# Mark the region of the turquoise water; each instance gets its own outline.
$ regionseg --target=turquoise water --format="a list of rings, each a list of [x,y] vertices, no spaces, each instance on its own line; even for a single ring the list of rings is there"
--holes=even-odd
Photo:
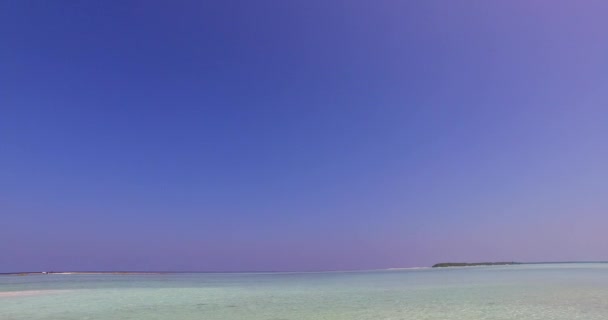
[[[63,319],[168,319],[175,320],[196,319],[215,320],[234,319],[263,320],[314,319],[371,319],[494,319],[568,319],[608,319],[608,264],[554,264],[489,267],[395,270],[390,271],[326,273],[222,274],[101,275],[60,275],[0,276],[0,320]]]

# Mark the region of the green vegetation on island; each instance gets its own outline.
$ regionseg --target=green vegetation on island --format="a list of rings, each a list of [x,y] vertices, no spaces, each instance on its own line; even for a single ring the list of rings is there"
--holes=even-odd
[[[478,263],[439,263],[432,266],[433,268],[450,267],[459,267],[478,266],[487,266],[508,265],[513,265],[520,264],[522,263],[512,262],[480,262]]]

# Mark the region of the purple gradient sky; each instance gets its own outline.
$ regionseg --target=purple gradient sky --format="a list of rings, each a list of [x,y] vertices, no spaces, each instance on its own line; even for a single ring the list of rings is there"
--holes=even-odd
[[[576,260],[608,260],[608,7],[607,1],[110,1],[14,1],[0,3],[0,272],[28,270],[180,270],[217,271],[362,269],[429,265],[441,261],[513,260],[518,261]]]

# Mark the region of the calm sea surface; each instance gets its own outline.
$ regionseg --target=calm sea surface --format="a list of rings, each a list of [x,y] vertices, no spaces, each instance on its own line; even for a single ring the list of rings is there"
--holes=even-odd
[[[537,319],[541,320],[608,319],[608,264],[551,264],[489,267],[395,270],[391,271],[327,273],[221,274],[104,275],[34,275],[26,276],[0,275],[0,320],[67,319],[164,319],[177,320],[194,319],[217,320],[231,319],[266,320],[311,319],[317,320],[350,319],[372,320],[385,319]]]

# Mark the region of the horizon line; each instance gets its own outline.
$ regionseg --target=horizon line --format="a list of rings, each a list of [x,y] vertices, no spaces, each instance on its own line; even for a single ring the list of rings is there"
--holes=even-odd
[[[282,273],[335,273],[360,272],[383,271],[392,271],[414,269],[431,269],[433,266],[419,266],[417,267],[394,267],[374,269],[357,269],[335,270],[301,271],[289,271],[285,270],[265,271],[194,271],[190,270],[186,271],[154,271],[124,270],[100,271],[91,270],[47,271],[29,271],[7,272],[0,272],[0,275],[53,274],[139,274],[143,275],[148,274],[193,274],[197,273],[220,274],[250,274],[255,273],[259,274]],[[594,263],[603,264],[607,264],[608,260],[600,260],[598,261],[552,261],[530,262],[518,262],[512,261],[512,263],[519,265],[550,264],[568,264],[585,263],[590,264]],[[444,262],[447,263],[461,263],[459,262]],[[490,263],[488,262],[479,262],[482,263]],[[471,262],[463,262],[467,263]]]

